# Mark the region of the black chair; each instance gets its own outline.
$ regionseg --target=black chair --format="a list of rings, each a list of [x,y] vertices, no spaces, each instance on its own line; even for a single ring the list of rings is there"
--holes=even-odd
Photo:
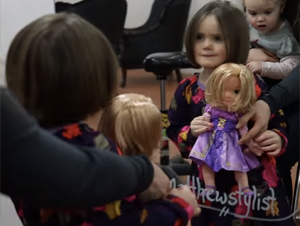
[[[119,55],[121,51],[121,44],[123,32],[127,11],[127,4],[126,0],[86,0],[73,4],[62,2],[55,2],[55,9],[57,13],[61,12],[74,13],[80,16],[91,23],[100,30],[101,30],[111,43],[117,55]]]
[[[161,154],[160,163],[162,165],[168,166],[178,175],[189,175],[191,172],[191,167],[189,163],[184,160],[179,156],[172,159],[169,158],[169,140],[166,134],[166,128],[168,125],[168,121],[165,96],[165,82],[169,74],[174,70],[178,70],[182,68],[194,68],[184,52],[170,52],[168,53],[155,53],[151,54],[145,58],[144,63],[144,67],[145,71],[151,72],[156,75],[156,79],[160,81],[160,95],[161,103],[160,110],[162,114],[163,126],[162,130],[163,130]]]
[[[168,52],[181,51],[183,47],[183,38],[187,22],[191,0],[155,0],[152,6],[151,12],[149,17],[145,24],[139,27],[132,29],[125,29],[123,36],[123,49],[120,56],[120,64],[122,68],[122,78],[121,87],[125,87],[126,83],[126,75],[127,69],[134,69],[143,68],[143,61],[145,57],[152,53],[159,52]],[[181,75],[179,70],[177,70],[177,76],[178,80],[181,80]]]

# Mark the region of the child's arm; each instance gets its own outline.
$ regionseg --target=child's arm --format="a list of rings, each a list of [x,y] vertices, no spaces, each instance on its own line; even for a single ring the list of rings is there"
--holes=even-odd
[[[263,77],[267,77],[273,79],[282,79],[286,77],[299,63],[300,61],[300,55],[294,55],[292,56],[288,56],[281,59],[280,62],[261,62],[262,68],[260,75]]]
[[[192,98],[192,84],[195,83],[197,84],[197,76],[183,80],[178,87],[172,99],[170,107],[168,111],[168,119],[170,123],[169,127],[167,129],[167,133],[168,137],[172,140],[179,149],[181,153],[184,158],[188,158],[189,153],[192,147],[196,140],[196,138],[191,133],[190,128],[190,124],[194,117],[193,113],[195,111],[201,115],[201,108],[198,109],[192,108],[196,106],[191,106]]]

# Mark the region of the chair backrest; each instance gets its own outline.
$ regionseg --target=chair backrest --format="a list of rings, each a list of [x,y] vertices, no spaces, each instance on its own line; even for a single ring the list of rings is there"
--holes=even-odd
[[[157,33],[159,33],[160,39],[162,43],[161,47],[162,46],[166,46],[168,49],[165,50],[160,48],[159,50],[160,52],[165,51],[180,51],[182,50],[184,34],[188,18],[191,0],[155,0],[153,4],[151,12],[148,20],[146,23],[156,24]],[[165,41],[169,44],[165,45]]]
[[[127,12],[127,4],[126,0],[86,0],[70,5],[69,7],[62,3],[56,3],[56,12],[60,12],[63,11],[76,14],[80,16],[88,21],[100,30],[101,30],[111,43],[116,53],[119,54],[120,52],[120,45],[122,38],[123,31]]]

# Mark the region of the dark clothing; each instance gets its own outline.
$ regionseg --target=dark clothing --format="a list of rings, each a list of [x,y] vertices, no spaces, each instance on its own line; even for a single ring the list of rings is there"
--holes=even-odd
[[[300,149],[299,140],[299,129],[300,125],[299,118],[299,76],[300,78],[299,69],[299,64],[289,75],[280,82],[274,86],[270,86],[271,89],[264,95],[260,98],[263,100],[269,105],[271,113],[275,112],[282,107],[284,112],[287,123],[288,145],[285,153],[281,156],[277,158],[277,165],[280,172],[282,176],[288,195],[290,201],[292,200],[293,190],[292,186],[291,173],[291,169],[299,159],[299,147]]]
[[[35,120],[27,114],[16,100],[11,96],[7,90],[1,88],[1,192],[11,196],[15,196],[22,197],[29,200],[37,205],[50,206],[59,206],[86,207],[104,204],[145,190],[150,184],[153,177],[153,168],[150,161],[144,156],[137,156],[121,157],[110,152],[100,150],[95,148],[79,147],[74,146],[61,141],[40,128]]]
[[[57,208],[36,208],[28,201],[17,199],[13,199],[19,216],[22,221],[28,225],[33,226],[97,226],[108,225],[112,226],[125,225],[138,225],[149,226],[156,225],[173,226],[179,223],[186,223],[188,220],[188,215],[185,209],[190,205],[183,200],[174,196],[168,196],[167,198],[153,201],[147,204],[140,203],[136,196],[131,196],[115,201],[102,206],[95,206],[89,209],[79,209],[71,208],[67,209]],[[122,155],[122,153],[111,140],[100,133],[90,128],[84,123],[77,123],[73,124],[60,126],[49,130],[53,134],[68,143],[91,147],[98,147],[104,152],[113,152],[117,155]],[[107,184],[99,177],[99,181],[102,181],[102,186],[107,188]],[[106,172],[113,171],[112,167],[107,165]],[[122,191],[122,186],[117,188]],[[128,174],[126,178],[131,177]],[[110,179],[115,181],[115,178]]]
[[[289,204],[286,197],[285,191],[276,167],[276,161],[274,157],[270,157],[266,154],[257,158],[260,163],[260,166],[247,172],[250,188],[257,193],[260,199],[267,199],[273,194],[276,200],[265,209],[261,208],[261,201],[255,200],[252,195],[252,206],[247,205],[245,201],[233,202],[227,199],[232,196],[234,201],[239,190],[232,171],[227,171],[221,170],[215,174],[216,187],[218,194],[216,194],[212,200],[207,199],[198,193],[205,187],[202,172],[202,168],[197,166],[193,161],[192,168],[192,181],[190,183],[198,196],[198,203],[207,206],[202,208],[202,211],[199,217],[192,220],[192,225],[199,226],[208,226],[212,225],[217,226],[242,225],[258,225],[271,226],[294,225],[294,221],[290,218],[284,221],[276,222],[255,221],[241,218],[224,213],[228,211],[235,214],[257,217],[261,219],[265,218],[269,220],[288,216],[290,212]],[[190,133],[190,123],[194,118],[203,114],[206,105],[204,91],[205,87],[198,82],[198,74],[195,75],[182,81],[174,94],[168,114],[170,125],[167,129],[167,134],[179,149],[183,157],[188,158],[191,150],[197,139]],[[268,128],[272,129],[286,141],[285,121],[281,111],[273,115]],[[266,86],[262,79],[256,76],[256,84],[255,86],[256,96],[259,97]],[[208,208],[217,208],[220,212]],[[285,147],[283,147],[282,154]]]
[[[271,88],[268,93],[270,93],[266,95],[261,97],[261,99],[268,103],[270,107],[271,113],[274,113],[281,108],[285,107],[289,105],[299,104],[299,76],[300,78],[299,69],[299,64],[288,76],[279,83]]]

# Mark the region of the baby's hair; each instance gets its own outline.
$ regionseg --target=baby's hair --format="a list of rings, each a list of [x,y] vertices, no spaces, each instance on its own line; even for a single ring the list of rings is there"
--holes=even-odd
[[[125,155],[144,154],[148,155],[150,157],[153,153],[153,151],[158,149],[160,145],[162,130],[162,119],[161,114],[157,106],[153,103],[152,99],[143,95],[139,94],[127,93],[129,94],[122,94],[117,96],[113,99],[111,107],[104,114],[99,125],[99,131],[113,139],[119,146]]]
[[[188,57],[193,66],[197,67],[201,67],[195,60],[194,52],[194,48],[199,27],[204,18],[210,15],[214,15],[220,27],[223,38],[225,40],[226,50],[227,56],[225,62],[233,62],[243,64],[245,64],[248,56],[250,42],[249,44],[249,36],[248,25],[245,17],[242,11],[227,1],[214,1],[208,3],[201,8],[193,17],[189,23],[186,33],[185,40],[185,44]]]
[[[224,93],[224,84],[226,80],[231,76],[235,76],[239,78],[241,83],[241,88],[236,100],[233,104],[231,108],[231,112],[243,113],[249,110],[254,104],[256,100],[255,89],[255,80],[253,75],[250,70],[248,70],[243,64],[226,63],[216,68],[213,72],[208,78],[205,90],[205,94],[206,102],[212,106],[217,108],[222,106],[223,97]]]
[[[8,87],[14,91],[17,97],[28,111],[44,126],[51,126],[62,123],[66,123],[77,122],[97,112],[108,105],[115,93],[117,86],[118,63],[114,52],[111,47],[109,42],[99,30],[91,24],[75,14],[58,13],[44,16],[34,21],[25,27],[17,34],[12,43],[8,53],[6,69]]]

